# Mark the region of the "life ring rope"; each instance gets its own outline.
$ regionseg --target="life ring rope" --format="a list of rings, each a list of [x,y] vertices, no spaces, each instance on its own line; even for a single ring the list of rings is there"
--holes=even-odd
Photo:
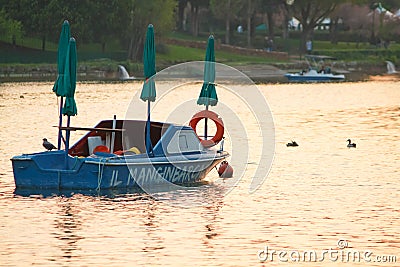
[[[203,110],[199,112],[195,114],[194,114],[189,123],[190,127],[192,127],[195,132],[200,140],[201,144],[206,148],[212,147],[213,146],[217,144],[223,139],[224,133],[224,125],[222,120],[219,116],[218,114],[209,110]],[[200,120],[205,119],[205,118],[210,119],[215,123],[217,129],[216,133],[212,139],[207,139],[207,140],[200,138],[196,131],[196,127]]]

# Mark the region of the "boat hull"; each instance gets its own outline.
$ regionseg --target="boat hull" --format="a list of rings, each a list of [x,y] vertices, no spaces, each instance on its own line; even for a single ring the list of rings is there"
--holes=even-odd
[[[345,76],[341,74],[340,75],[328,74],[306,75],[308,74],[299,74],[295,73],[297,74],[285,74],[285,76],[289,81],[300,82],[318,82],[337,81],[343,81],[345,78]]]
[[[166,157],[147,158],[138,156],[130,158],[120,157],[99,157],[91,158],[65,157],[65,151],[41,152],[40,153],[20,155],[12,158],[14,177],[16,188],[43,188],[93,190],[119,188],[131,188],[149,184],[169,183],[178,184],[186,184],[199,182],[206,176],[208,172],[224,159],[230,155],[226,152],[222,152],[214,154],[198,155],[185,155]]]

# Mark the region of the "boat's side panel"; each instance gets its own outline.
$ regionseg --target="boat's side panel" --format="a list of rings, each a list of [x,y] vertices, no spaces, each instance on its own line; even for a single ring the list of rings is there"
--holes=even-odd
[[[69,189],[91,189],[121,187],[131,186],[134,184],[126,184],[122,185],[122,180],[129,176],[129,171],[127,167],[122,165],[118,166],[106,166],[100,163],[98,164],[90,164],[84,163],[79,170],[65,170],[43,169],[38,166],[34,160],[30,159],[22,160],[13,158],[12,161],[14,172],[14,177],[16,188],[46,188]]]
[[[291,74],[286,74],[285,77],[290,81],[305,81],[303,82],[312,81],[341,81],[345,79],[344,75],[309,75]]]
[[[122,177],[128,177],[129,171],[127,167],[122,165],[119,166],[105,167],[101,164],[98,165],[94,164],[83,164],[83,165],[79,173],[63,173],[60,182],[60,188],[65,189],[98,189],[102,188],[105,189],[109,188],[126,187],[126,184],[122,184]]]
[[[138,185],[159,184],[164,184],[166,181],[175,184],[182,184],[193,183],[201,181],[213,167],[223,160],[222,158],[216,160],[180,163],[158,163],[146,165],[147,164],[117,165],[119,164],[98,163],[84,164],[81,171],[82,175],[66,175],[61,179],[61,188],[77,188],[100,189],[137,187]]]
[[[33,186],[41,187],[58,188],[61,180],[65,172],[77,174],[82,166],[83,160],[76,157],[65,157],[65,151],[47,151],[45,152],[16,156],[11,159],[12,163],[15,183],[17,187]],[[69,169],[68,171],[64,170],[67,168]]]
[[[211,169],[224,159],[224,157],[214,158],[207,160],[193,160],[186,162],[159,162],[152,164],[130,164],[112,162],[106,159],[97,161],[87,161],[81,164],[75,169],[64,170],[46,169],[42,169],[31,157],[21,158],[16,157],[12,158],[15,182],[17,188],[46,188],[69,189],[100,189],[137,187],[138,185],[165,183],[165,180],[175,184],[181,184],[197,182],[204,178]]]
[[[25,160],[21,159],[15,160],[13,159],[12,161],[14,177],[16,187],[29,187],[52,188],[59,188],[59,182],[61,175],[57,172],[52,172],[46,171],[39,169],[36,163],[31,159],[27,159]]]

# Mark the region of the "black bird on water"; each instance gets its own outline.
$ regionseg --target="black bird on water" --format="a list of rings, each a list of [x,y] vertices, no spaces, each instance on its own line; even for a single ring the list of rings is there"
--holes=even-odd
[[[355,143],[351,143],[351,139],[348,139],[347,142],[348,142],[347,147],[349,148],[353,147],[356,148],[356,144]]]
[[[48,142],[46,138],[43,138],[43,146],[49,151],[53,150],[51,149],[56,149],[56,148],[52,143]]]
[[[287,143],[286,146],[289,147],[297,147],[298,146],[297,142],[292,140],[292,142]]]

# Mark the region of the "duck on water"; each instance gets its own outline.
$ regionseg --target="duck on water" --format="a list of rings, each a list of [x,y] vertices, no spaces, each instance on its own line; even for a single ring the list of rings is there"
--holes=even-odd
[[[348,148],[356,148],[356,144],[355,143],[351,143],[351,139],[347,139],[348,144],[347,145]]]
[[[287,147],[297,147],[298,145],[298,143],[297,142],[292,140],[292,141],[286,144]]]

